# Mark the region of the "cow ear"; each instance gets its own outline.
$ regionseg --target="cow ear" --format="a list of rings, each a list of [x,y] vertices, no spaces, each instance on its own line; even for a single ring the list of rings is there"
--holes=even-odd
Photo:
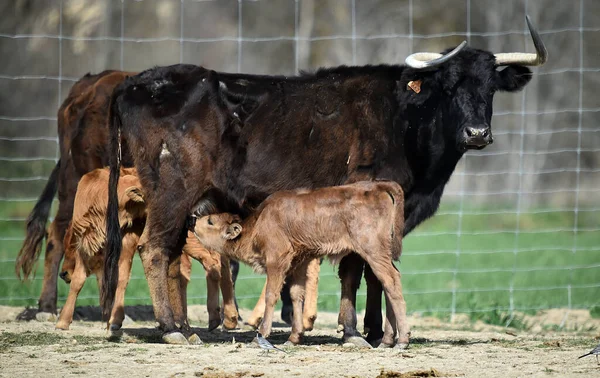
[[[125,194],[133,201],[139,203],[144,203],[144,197],[143,193],[139,187],[133,186],[129,187],[125,190]]]
[[[242,231],[242,226],[238,223],[233,223],[229,225],[228,225],[225,230],[223,236],[225,239],[232,240],[238,237]]]
[[[530,81],[532,77],[532,73],[530,69],[526,67],[518,65],[511,65],[500,71],[497,71],[497,89],[501,91],[515,92],[520,90]]]

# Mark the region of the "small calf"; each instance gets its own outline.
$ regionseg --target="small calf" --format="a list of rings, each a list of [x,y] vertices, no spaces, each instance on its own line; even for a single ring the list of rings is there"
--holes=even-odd
[[[71,285],[67,300],[60,313],[56,328],[67,330],[72,320],[76,299],[87,277],[92,274],[96,275],[100,289],[104,266],[104,246],[106,242],[105,224],[108,195],[107,191],[109,176],[109,169],[96,169],[82,177],[78,185],[74,203],[74,211],[72,220],[67,229],[64,240],[65,256],[60,277]],[[122,229],[123,247],[119,262],[117,293],[109,322],[112,331],[116,331],[121,327],[124,317],[124,296],[131,272],[132,261],[137,249],[138,242],[144,230],[144,222],[146,218],[146,205],[136,170],[132,168],[123,168],[118,182],[119,212],[119,221]],[[180,272],[169,272],[170,287],[180,285],[184,296],[191,272],[191,257],[201,262],[206,272],[207,286],[207,307],[209,315],[209,329],[214,329],[222,322],[219,308],[219,285],[223,294],[225,318],[223,324],[226,329],[236,328],[238,315],[234,301],[233,287],[228,261],[221,262],[222,257],[205,249],[190,232],[181,257]],[[185,298],[181,298],[180,308],[182,321],[186,318],[186,307]]]
[[[396,330],[399,336],[397,346],[404,347],[408,345],[410,332],[406,319],[406,306],[402,293],[401,278],[392,261],[400,257],[404,222],[404,208],[403,191],[397,183],[388,181],[373,181],[311,190],[282,191],[275,193],[266,199],[256,211],[243,221],[234,215],[227,213],[206,216],[197,219],[194,228],[196,236],[205,247],[249,264],[257,271],[267,273],[266,305],[260,332],[265,338],[270,334],[274,308],[286,275],[292,273],[292,300],[294,304],[292,332],[287,342],[299,343],[303,332],[301,303],[308,265],[316,258],[328,256],[333,262],[338,262],[345,256],[353,252],[359,254],[369,265],[382,284],[390,310],[383,342],[389,345],[394,343]]]

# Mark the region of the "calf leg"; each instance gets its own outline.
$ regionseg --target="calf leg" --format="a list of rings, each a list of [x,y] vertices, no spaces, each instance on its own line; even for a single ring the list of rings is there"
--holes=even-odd
[[[303,318],[303,303],[305,294],[305,290],[307,278],[307,268],[312,261],[304,262],[295,268],[293,273],[288,276],[290,280],[290,295],[293,307],[293,311],[292,328],[291,333],[286,344],[292,343],[291,344],[296,345],[300,343],[304,331]]]
[[[223,299],[223,328],[231,330],[237,327],[239,316],[238,309],[235,297],[235,280],[232,279],[232,273],[230,261],[227,257],[221,255],[221,273],[220,286]]]
[[[182,287],[181,260],[181,254],[172,254],[169,256],[168,275],[168,282],[167,280],[169,302],[173,311],[174,320],[177,326],[186,331],[189,331],[189,325],[187,319],[186,305],[184,297],[184,291]]]
[[[219,304],[219,283],[221,276],[221,267],[220,256],[210,252],[202,246],[192,234],[188,234],[188,238],[183,250],[185,255],[190,256],[200,262],[203,266],[206,274],[207,290],[207,310],[209,317],[209,331],[213,330],[218,327],[221,322]]]
[[[303,309],[303,325],[304,331],[310,331],[314,328],[314,323],[317,317],[318,281],[319,283],[320,263],[320,259],[317,258],[310,261],[307,268]]]
[[[383,334],[381,329],[382,325],[382,312],[381,314],[382,303],[381,299],[383,290],[381,284],[377,278],[373,273],[368,263],[365,267],[365,271],[364,275],[367,286],[366,307],[364,322],[364,333],[367,335],[366,340],[372,344],[383,337]]]
[[[259,328],[260,332],[265,338],[269,336],[272,328],[272,324],[275,305],[279,297],[285,277],[285,272],[289,270],[290,262],[284,261],[280,261],[276,262],[267,262],[267,280],[265,294],[265,310],[262,322]]]
[[[86,270],[83,261],[77,253],[75,266],[71,280],[69,292],[67,299],[60,313],[58,321],[55,327],[57,329],[68,330],[72,321],[77,297],[84,284],[87,277]]]
[[[265,281],[262,291],[250,317],[246,323],[254,328],[258,328],[263,318],[265,310],[265,297],[267,285],[267,281]]]
[[[124,236],[121,255],[119,260],[118,283],[114,303],[109,321],[110,329],[112,331],[118,331],[122,326],[124,318],[124,299],[125,293],[131,274],[131,270],[133,258],[134,257],[139,236],[132,233],[129,233]],[[103,272],[97,272],[96,277],[103,277]],[[98,288],[102,288],[100,284]]]
[[[340,311],[338,319],[338,331],[344,331],[343,338],[344,342],[349,342],[361,347],[369,348],[371,347],[361,336],[357,329],[356,306],[356,294],[359,287],[362,276],[364,262],[361,257],[354,253],[342,258],[339,268],[339,275],[342,285],[340,307]]]
[[[390,347],[394,346],[397,329],[397,323],[392,304],[390,300],[386,294],[386,313],[385,330],[379,347],[383,348]]]
[[[376,258],[365,256],[374,273],[380,281],[385,292],[388,303],[392,307],[395,318],[398,335],[398,340],[396,347],[401,348],[405,348],[409,345],[410,331],[406,317],[406,304],[403,297],[400,273],[393,264],[392,261],[384,258]],[[390,330],[386,330],[388,333]]]

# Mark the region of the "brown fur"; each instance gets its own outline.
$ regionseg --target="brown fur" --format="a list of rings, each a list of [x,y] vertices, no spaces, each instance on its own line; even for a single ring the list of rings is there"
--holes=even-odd
[[[55,328],[68,329],[71,322],[76,298],[86,277],[94,273],[100,282],[104,268],[104,246],[106,242],[105,224],[107,201],[108,169],[97,169],[81,177],[75,199],[73,219],[66,233],[64,243],[66,252],[61,277],[71,284],[69,296]],[[179,291],[184,293],[190,278],[191,266],[190,257],[200,261],[205,267],[208,292],[207,306],[209,314],[209,328],[214,329],[220,324],[219,297],[219,284],[223,293],[225,319],[223,324],[225,328],[232,329],[237,325],[237,312],[234,301],[231,277],[221,272],[229,270],[229,261],[216,254],[210,252],[201,246],[190,232],[178,269],[172,271],[169,277],[171,285],[170,295],[174,302],[178,302],[178,317],[183,326],[187,324],[186,300],[183,295],[179,300]],[[132,168],[123,168],[118,185],[119,202],[119,219],[123,234],[123,252],[119,261],[119,282],[115,300],[110,319],[111,329],[115,330],[121,327],[124,316],[124,294],[130,277],[132,260],[136,252],[138,243],[143,231],[146,212],[144,200],[136,170]],[[222,261],[228,269],[222,269]]]
[[[354,251],[367,262],[384,287],[389,307],[393,310],[394,320],[389,319],[391,327],[386,327],[385,343],[394,343],[396,329],[399,334],[398,344],[408,344],[410,331],[406,319],[406,307],[402,294],[400,274],[391,262],[400,256],[404,222],[404,205],[402,188],[396,183],[388,181],[372,181],[319,189],[313,191],[301,190],[277,192],[266,199],[256,211],[242,222],[238,217],[228,213],[207,216],[197,219],[194,229],[197,237],[207,248],[247,263],[257,270],[267,270],[267,283],[265,293],[265,310],[260,332],[266,337],[270,334],[274,307],[287,272],[292,273],[291,295],[294,308],[292,332],[288,341],[295,344],[299,343],[303,332],[302,307],[308,267],[317,258],[326,256],[335,262]]]

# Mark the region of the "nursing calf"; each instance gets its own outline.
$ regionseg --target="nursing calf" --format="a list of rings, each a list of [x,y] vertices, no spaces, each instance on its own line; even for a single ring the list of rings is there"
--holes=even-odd
[[[97,169],[81,177],[75,197],[73,218],[66,232],[64,241],[65,253],[61,276],[66,282],[70,282],[70,291],[66,302],[61,312],[56,328],[61,329],[68,329],[72,320],[76,299],[87,277],[95,273],[100,287],[104,269],[104,247],[106,242],[105,223],[108,196],[107,189],[109,174],[108,169]],[[178,304],[178,316],[185,324],[187,317],[185,294],[191,271],[191,257],[201,262],[206,272],[208,297],[209,329],[214,329],[220,324],[219,297],[219,284],[223,293],[225,318],[223,324],[225,328],[232,329],[237,325],[237,312],[234,302],[232,285],[228,261],[222,264],[220,256],[205,249],[190,232],[183,250],[178,272],[169,272],[169,280],[173,282],[169,287],[178,289],[169,294]],[[115,301],[110,317],[109,323],[112,331],[120,330],[124,317],[124,295],[130,277],[132,261],[145,225],[146,205],[137,173],[134,168],[123,168],[121,172],[118,187],[119,222],[123,233],[123,250],[118,263],[118,283]]]
[[[408,346],[410,332],[406,319],[406,306],[402,293],[400,274],[392,263],[401,255],[401,242],[404,225],[404,202],[402,189],[397,183],[389,181],[366,181],[348,185],[310,190],[279,191],[271,195],[244,221],[229,212],[197,218],[194,225],[194,233],[205,247],[246,263],[258,271],[267,271],[266,306],[260,332],[266,337],[270,334],[274,308],[286,275],[291,272],[291,295],[294,308],[292,330],[288,342],[299,344],[303,331],[301,303],[309,264],[321,257],[327,256],[334,262],[338,262],[353,251],[366,261],[383,286],[390,309],[383,342],[388,345],[394,344],[397,330],[399,347]]]

